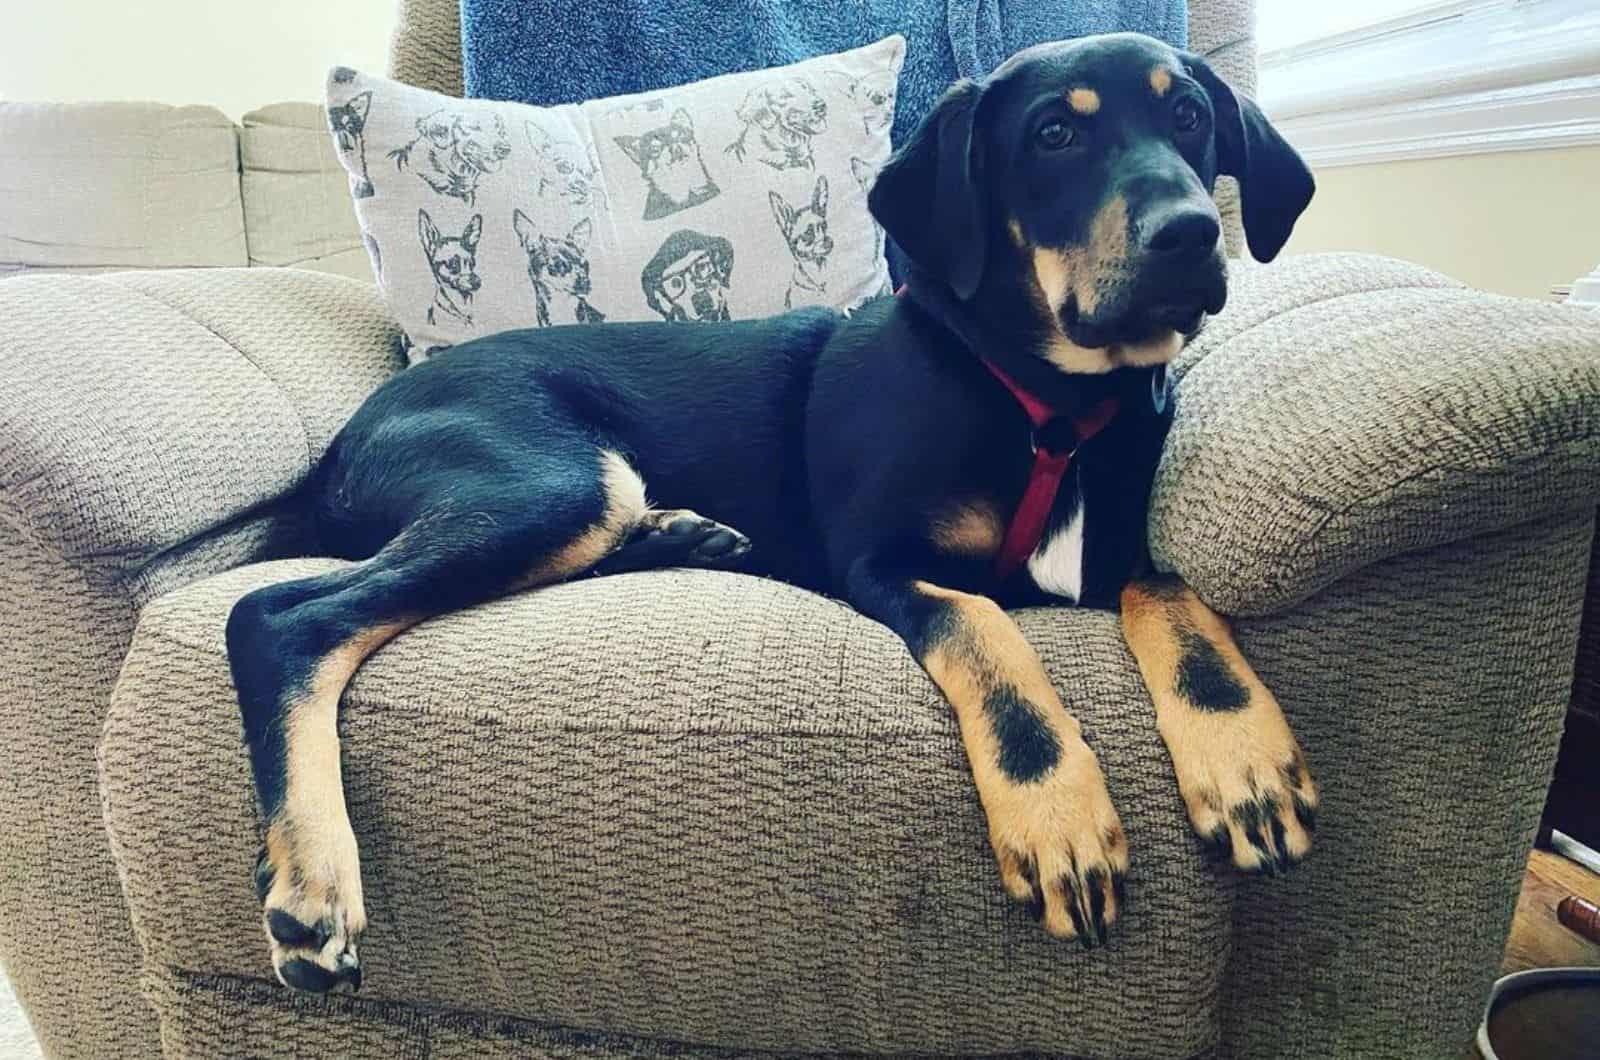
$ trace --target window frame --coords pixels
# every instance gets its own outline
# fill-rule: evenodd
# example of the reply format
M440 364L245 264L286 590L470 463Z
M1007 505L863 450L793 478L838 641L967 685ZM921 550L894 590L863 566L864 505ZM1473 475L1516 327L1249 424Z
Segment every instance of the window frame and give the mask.
M1593 0L1446 0L1391 19L1264 53L1260 61L1260 102L1278 126L1314 166L1324 167L1401 159L1600 143L1600 5Z

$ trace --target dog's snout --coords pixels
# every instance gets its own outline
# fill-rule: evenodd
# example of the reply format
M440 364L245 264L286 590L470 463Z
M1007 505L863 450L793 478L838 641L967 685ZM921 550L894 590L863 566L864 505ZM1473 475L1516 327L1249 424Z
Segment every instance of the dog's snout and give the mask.
M1220 224L1214 213L1194 207L1180 207L1171 210L1148 224L1149 235L1146 241L1146 249L1152 254L1168 259L1186 262L1198 261L1209 255L1215 249L1220 233Z

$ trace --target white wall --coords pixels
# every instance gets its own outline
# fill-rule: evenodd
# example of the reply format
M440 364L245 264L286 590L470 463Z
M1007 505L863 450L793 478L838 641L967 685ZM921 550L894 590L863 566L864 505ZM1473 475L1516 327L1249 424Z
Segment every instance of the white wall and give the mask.
M1318 193L1287 246L1287 252L1356 249L1416 261L1485 290L1548 300L1551 287L1586 275L1600 260L1600 211L1594 197L1600 186L1600 146L1561 149L1496 153L1330 168L1317 172Z
M0 99L53 101L134 100L215 105L233 118L264 104L288 100L320 100L327 68L339 63L382 74L398 0L0 0Z

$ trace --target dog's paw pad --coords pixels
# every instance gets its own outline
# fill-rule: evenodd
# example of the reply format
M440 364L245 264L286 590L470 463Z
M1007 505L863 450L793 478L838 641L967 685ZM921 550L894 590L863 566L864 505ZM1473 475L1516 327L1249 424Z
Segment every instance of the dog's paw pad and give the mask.
M365 924L358 865L352 840L348 856L302 850L277 837L261 851L255 872L255 885L263 905L263 922L275 973L287 987L322 994L345 984L358 991L363 977L357 945Z

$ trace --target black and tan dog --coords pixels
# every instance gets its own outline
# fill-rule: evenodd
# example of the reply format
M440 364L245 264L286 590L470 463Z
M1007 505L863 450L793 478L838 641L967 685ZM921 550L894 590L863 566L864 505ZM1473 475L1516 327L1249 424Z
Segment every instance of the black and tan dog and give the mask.
M226 637L267 834L257 876L275 971L287 985L318 991L361 979L356 943L366 924L356 840L345 811L335 719L342 688L364 658L392 636L431 615L575 576L674 565L740 568L836 594L898 633L954 707L1005 888L1057 936L1098 943L1118 914L1129 849L1094 753L1002 604L1054 600L1121 609L1127 641L1143 673L1194 827L1246 871L1277 872L1307 853L1316 795L1281 709L1241 656L1225 623L1177 579L1147 576L1146 499L1167 425L1164 365L1226 296L1218 214L1208 194L1219 171L1241 179L1246 236L1258 259L1274 257L1313 192L1309 171L1256 110L1196 59L1141 36L1117 35L1037 47L1017 55L982 83L956 84L882 172L869 198L873 212L914 263L904 297L885 297L846 317L816 308L753 322L580 326L518 331L461 344L381 386L343 429L306 487L326 552L362 561L337 572L253 591L232 610ZM1055 491L1034 489L1052 464L1062 480Z

